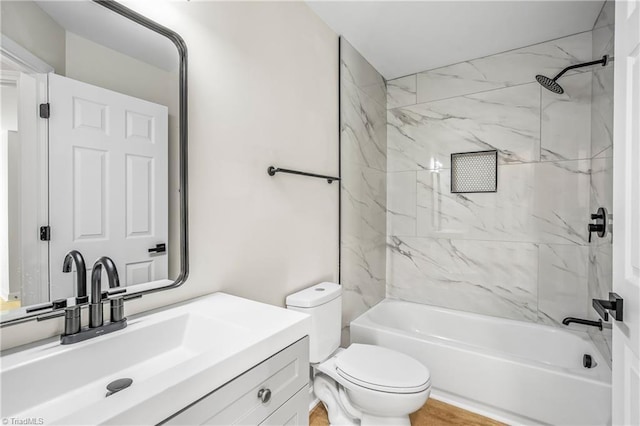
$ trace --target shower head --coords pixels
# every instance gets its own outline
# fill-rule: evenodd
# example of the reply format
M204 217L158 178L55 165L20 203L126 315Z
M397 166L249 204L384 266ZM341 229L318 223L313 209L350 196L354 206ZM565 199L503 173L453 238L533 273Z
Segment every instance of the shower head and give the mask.
M598 64L602 64L602 66L606 66L613 58L611 58L607 55L603 55L602 59L585 63L573 65L569 66L564 69L553 78L551 78L541 75L536 75L536 79L543 87L552 92L558 94L564 94L564 89L558 84L556 80L569 70L584 67Z
M536 75L536 79L538 83L548 90L557 94L563 94L564 90L556 81L556 79L552 79L548 77L541 75Z

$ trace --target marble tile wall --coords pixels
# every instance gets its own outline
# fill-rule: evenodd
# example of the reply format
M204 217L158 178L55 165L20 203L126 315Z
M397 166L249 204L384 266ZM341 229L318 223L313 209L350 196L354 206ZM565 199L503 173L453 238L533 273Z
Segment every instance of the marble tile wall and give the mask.
M612 210L613 170L613 141L612 137L613 115L613 97L614 64L603 68L599 67L593 71L591 113L591 141L590 210L594 212L600 207L605 207L610 214ZM612 287L612 247L611 234L603 238L598 238L589 246L588 281L588 299L598 298L607 299ZM597 58L606 55L614 56L614 0L607 0L594 26L593 32L593 57ZM611 361L611 335L608 329L602 334L596 329L590 331L594 340L609 362ZM591 309L588 315L593 319L597 319L597 313Z
M593 120L605 123L605 119L593 118L592 98L598 89L591 68L568 73L560 80L566 94L558 95L547 91L535 82L535 74L553 76L568 65L592 60L593 50L592 31L387 81L387 297L407 300L513 319L557 325L567 316L586 317L589 313L589 275L592 265L586 229L594 197L604 195L591 172L597 165L606 174L606 159L594 164L592 134L608 132L594 125ZM455 194L450 193L450 153L492 149L499 152L497 193ZM606 150L607 142L603 140L599 146Z
M387 93L384 79L345 39L341 37L341 82L341 125L342 212L341 265L341 282L343 286L343 343L348 343L348 326L351 321L384 298L385 294L386 262L387 157L386 104Z

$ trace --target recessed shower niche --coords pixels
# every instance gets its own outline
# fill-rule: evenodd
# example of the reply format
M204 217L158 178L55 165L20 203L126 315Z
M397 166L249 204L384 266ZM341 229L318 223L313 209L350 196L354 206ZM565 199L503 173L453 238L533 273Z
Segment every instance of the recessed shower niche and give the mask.
M495 149L490 151L483 151L451 154L451 193L464 193L497 192L497 187L498 165L497 152Z

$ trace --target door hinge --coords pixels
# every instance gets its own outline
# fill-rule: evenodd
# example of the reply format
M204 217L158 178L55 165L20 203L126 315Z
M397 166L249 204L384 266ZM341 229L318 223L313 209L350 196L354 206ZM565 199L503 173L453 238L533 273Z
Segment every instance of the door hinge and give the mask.
M50 118L50 104L48 103L43 103L39 105L39 114L40 118L44 118L46 119Z
M50 226L41 226L40 229L40 240L43 241L50 241L51 235L51 230Z

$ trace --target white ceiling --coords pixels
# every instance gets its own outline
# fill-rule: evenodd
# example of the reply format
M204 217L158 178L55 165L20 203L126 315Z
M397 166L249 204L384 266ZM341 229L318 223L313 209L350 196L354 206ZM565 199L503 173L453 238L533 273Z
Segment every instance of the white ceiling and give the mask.
M134 22L91 1L66 1L36 0L36 3L62 27L69 31L92 41L167 71L174 71L178 68L179 60L177 49L170 40Z
M521 0L505 1L316 1L307 0L310 7L335 31L347 39L386 79L390 79L493 54L585 31L591 30L604 2L600 0L570 1L559 0L533 1Z

